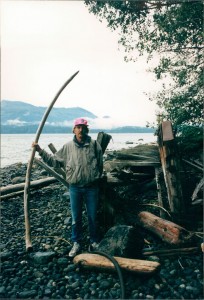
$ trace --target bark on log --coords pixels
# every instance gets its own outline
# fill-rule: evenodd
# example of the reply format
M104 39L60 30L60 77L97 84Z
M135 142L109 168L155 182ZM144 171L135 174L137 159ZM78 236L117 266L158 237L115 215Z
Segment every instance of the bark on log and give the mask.
M19 183L21 184L9 185L5 187L2 187L0 190L2 196L17 192L23 190L25 186L25 183ZM53 183L57 181L58 180L53 177L47 177L47 178L36 180L31 182L30 184L30 188L37 188L45 186Z
M113 256L118 263L121 269L139 274L150 274L155 272L159 269L160 265L158 262L149 261L145 260L133 259L118 257ZM97 269L103 271L114 271L114 266L112 262L105 257L102 256L98 254L91 254L83 253L85 254L80 254L76 256L75 256L73 260L74 264L79 264L85 268L92 269Z
M170 221L168 221L156 216L153 214L149 212L143 211L138 214L138 224L154 233L155 234L164 241L170 244L178 245L193 241L192 240L193 234L188 231L184 228Z

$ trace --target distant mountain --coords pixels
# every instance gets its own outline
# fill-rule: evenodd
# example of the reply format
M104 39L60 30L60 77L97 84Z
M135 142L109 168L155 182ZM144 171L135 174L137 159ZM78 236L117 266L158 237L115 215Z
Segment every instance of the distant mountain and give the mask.
M47 107L35 106L21 101L17 101L1 100L1 134L25 134L36 133L37 129ZM54 107L51 111L47 119L46 126L44 126L42 133L72 133L72 128L73 120L79 117L84 117L90 120L93 119L97 119L97 116L92 113L91 112L79 107L65 108L56 108ZM135 126L127 126L111 129L95 129L91 128L91 132L94 133L101 131L112 133L143 133L154 132L154 130L150 128ZM102 118L106 119L110 118L109 116L105 116Z
M38 124L41 120L46 109L46 107L39 106L35 106L24 102L18 101L14 101L2 100L1 105L1 125L31 125ZM47 119L47 124L58 125L62 126L72 122L75 119L79 117L84 117L93 119L98 117L90 112L84 109L79 107L65 108L57 108L53 107Z

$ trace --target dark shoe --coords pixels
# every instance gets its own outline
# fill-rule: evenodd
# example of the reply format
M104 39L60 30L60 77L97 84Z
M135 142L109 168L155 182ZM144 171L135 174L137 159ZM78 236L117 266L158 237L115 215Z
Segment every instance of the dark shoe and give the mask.
M69 257L72 257L76 256L79 251L80 251L81 247L79 243L75 242L74 242L73 246L70 252L69 253Z

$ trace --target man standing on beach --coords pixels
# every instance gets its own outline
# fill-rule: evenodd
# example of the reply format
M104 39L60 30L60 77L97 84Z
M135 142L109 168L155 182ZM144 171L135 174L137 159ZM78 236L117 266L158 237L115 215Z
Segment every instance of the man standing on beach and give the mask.
M66 179L69 184L70 199L72 219L72 236L73 246L69 254L70 257L74 257L81 249L82 235L82 212L83 200L85 201L88 219L90 238L90 244L89 251L97 250L99 239L97 231L97 224L96 219L99 195L98 196L99 190L98 181L102 174L103 170L103 156L101 147L99 143L91 138L88 134L89 130L87 121L83 118L79 118L75 120L73 130L74 135L73 140L67 143L57 152L53 155L49 154L40 147L38 143L33 143L32 145L47 164L55 168L63 167L66 173Z

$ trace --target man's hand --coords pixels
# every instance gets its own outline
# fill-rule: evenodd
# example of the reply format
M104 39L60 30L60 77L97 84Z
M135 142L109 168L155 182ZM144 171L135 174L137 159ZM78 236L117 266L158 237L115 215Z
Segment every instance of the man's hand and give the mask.
M35 150L38 152L41 152L42 150L38 143L33 142L32 145L33 149L35 146Z

